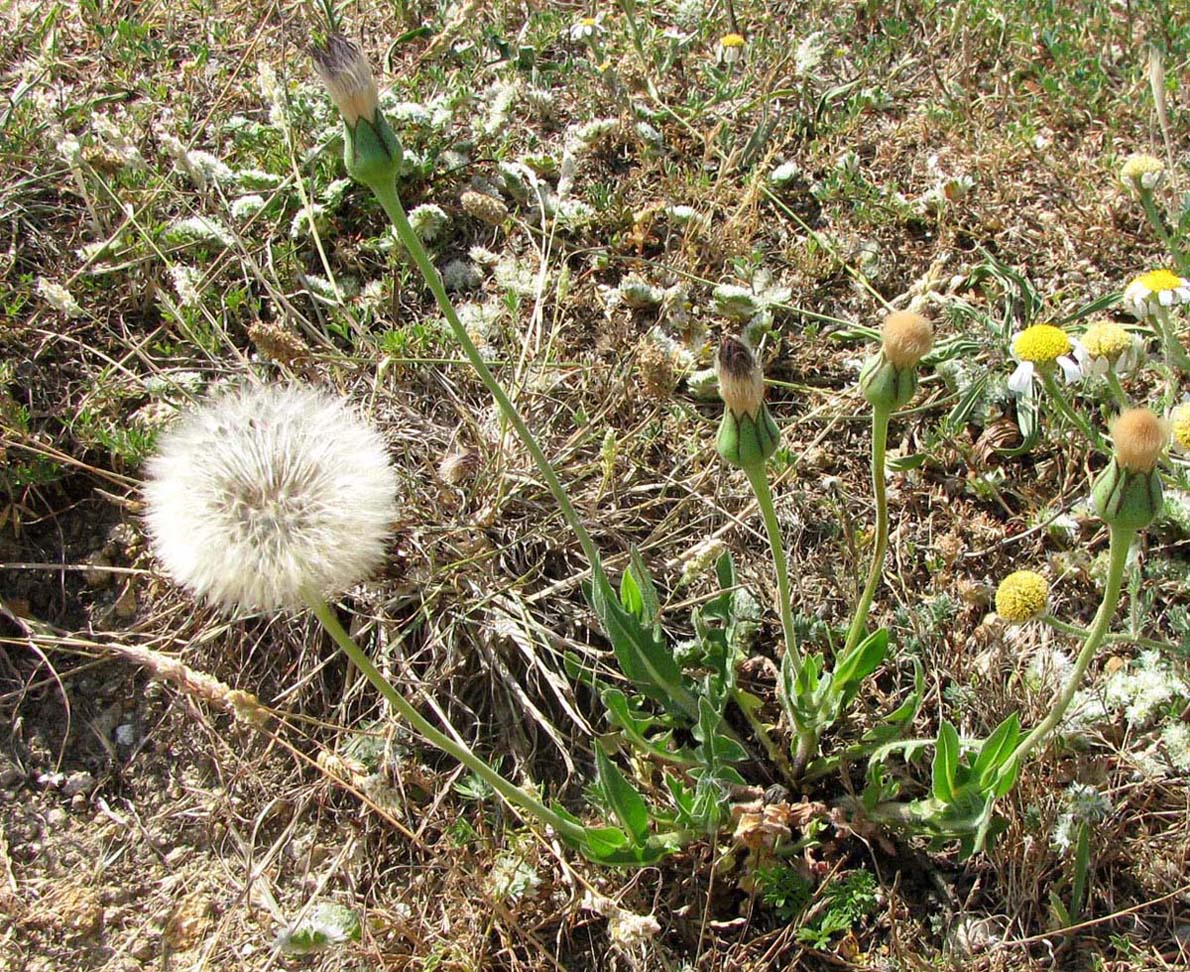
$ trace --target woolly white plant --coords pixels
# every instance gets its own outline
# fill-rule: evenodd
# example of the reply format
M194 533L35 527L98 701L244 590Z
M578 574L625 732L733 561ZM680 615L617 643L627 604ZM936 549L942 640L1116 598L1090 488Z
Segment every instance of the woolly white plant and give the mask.
M382 562L395 511L396 479L380 435L335 397L297 384L242 387L210 398L162 435L157 454L148 463L146 520L155 553L172 579L227 610L269 611L298 608L312 597L339 593L369 576Z

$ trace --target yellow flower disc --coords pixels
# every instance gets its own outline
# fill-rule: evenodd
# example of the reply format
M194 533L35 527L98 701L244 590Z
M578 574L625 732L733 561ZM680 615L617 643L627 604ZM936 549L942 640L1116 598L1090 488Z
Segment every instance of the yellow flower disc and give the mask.
M1008 575L1000 584L995 595L996 612L1005 620L1014 623L1022 623L1036 618L1045 611L1048 598L1048 584L1043 576L1033 571L1021 570Z
M738 48L745 46L745 38L741 35L737 33L730 33L723 36L719 42L721 47L726 48Z
M1112 361L1132 346L1132 339L1128 332L1119 324L1109 321L1097 321L1088 326L1081 339L1082 344L1092 358L1106 358Z
M1013 342L1013 351L1018 359L1038 364L1046 364L1054 362L1059 357L1070 352L1073 348L1069 336L1059 328L1048 324L1037 324L1029 327L1017 334Z
M1183 449L1190 451L1190 402L1185 402L1174 408L1169 417L1171 433L1174 441Z
M1135 282L1140 284L1155 294L1167 291L1174 291L1183 285L1183 280L1170 269L1163 268L1144 273L1136 278Z

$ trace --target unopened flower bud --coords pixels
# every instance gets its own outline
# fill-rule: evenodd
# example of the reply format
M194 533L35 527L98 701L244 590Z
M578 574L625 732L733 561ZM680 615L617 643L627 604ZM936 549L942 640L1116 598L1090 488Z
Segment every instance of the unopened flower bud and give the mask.
M763 401L764 389L762 372L748 344L735 336L723 336L716 359L716 368L720 396L726 405L717 436L717 450L728 463L744 468L764 463L776 450L781 434Z
M1114 455L1109 465L1097 479L1092 490L1093 503L1097 512L1109 524L1127 529L1138 530L1148 526L1160 513L1163 502L1161 477L1156 465L1168 439L1168 431L1165 423L1147 409L1132 409L1123 413L1112 427Z
M371 188L379 184L391 185L397 175L402 155L401 143L378 107L378 94L368 62L359 50L341 35L331 35L325 42L312 48L315 67L342 116L347 129L344 151L345 166L351 177Z
M1123 412L1111 427L1115 456L1120 465L1126 470L1136 472L1149 472L1154 468L1168 441L1168 427L1160 418L1146 408L1135 408Z
M932 346L933 337L931 323L925 318L910 312L894 312L885 319L882 329L883 342L881 350L869 358L861 371L860 386L867 400L876 408L890 411L903 407L912 398L917 386L916 366Z
M742 415L755 416L760 410L764 396L764 389L762 372L749 345L741 338L725 334L721 341L716 358L716 371L719 382L719 392L728 410L738 416Z

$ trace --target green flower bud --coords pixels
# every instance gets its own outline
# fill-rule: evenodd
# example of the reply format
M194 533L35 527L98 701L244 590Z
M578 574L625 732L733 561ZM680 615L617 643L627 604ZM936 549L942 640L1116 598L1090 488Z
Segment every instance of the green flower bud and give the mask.
M872 407L890 411L903 407L912 397L917 388L916 365L931 350L933 339L932 325L925 317L907 311L889 313L882 325L882 349L866 362L860 377L861 388Z
M395 181L402 156L401 144L378 107L378 94L369 64L358 48L339 35L330 35L323 44L315 46L312 51L315 67L342 116L346 129L344 157L348 173L356 180L370 187Z
M755 416L743 413L737 416L726 407L718 431L716 445L720 456L729 463L742 468L764 463L776 450L780 440L780 432L767 407L762 404Z
M882 350L869 357L860 374L860 387L869 403L875 408L891 411L901 408L910 401L917 388L917 377L914 367L899 368L894 365Z
M717 450L727 462L743 468L763 463L775 452L781 435L763 400L764 394L763 374L747 341L726 334L721 341L716 358L716 371L719 393L725 404L724 414L717 435Z
M1126 529L1139 530L1148 526L1160 513L1163 503L1163 493L1160 472L1156 469L1145 471L1130 471L1122 467L1117 459L1113 458L1108 466L1095 481L1092 491L1094 508L1106 523Z
M352 178L366 186L385 185L390 186L396 181L402 157L402 147L398 138L381 112L377 109L374 123L361 118L353 129L348 126L345 140L344 157L346 170Z
M1146 408L1137 408L1124 411L1111 425L1114 453L1111 463L1097 479L1091 492L1096 511L1109 524L1127 529L1139 530L1149 525L1160 513L1163 501L1162 485L1157 463L1168 442L1167 424Z

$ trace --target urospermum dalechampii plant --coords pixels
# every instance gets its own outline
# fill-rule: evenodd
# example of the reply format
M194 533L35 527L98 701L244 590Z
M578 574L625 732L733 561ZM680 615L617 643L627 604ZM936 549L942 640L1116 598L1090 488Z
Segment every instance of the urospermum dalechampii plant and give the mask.
M382 564L396 509L396 480L380 434L332 395L296 384L249 386L226 392L202 403L162 436L145 484L146 520L154 551L170 576L190 591L225 608L267 612L308 607L339 646L402 718L430 742L471 769L511 804L532 814L571 840L581 840L585 831L499 775L474 753L427 721L391 684L345 630L325 599L365 579Z
M867 614L880 581L889 536L885 452L890 417L911 399L917 384L915 369L933 345L929 321L912 314L891 314L882 328L882 346L865 366L859 387L872 407L872 476L877 518L869 575L843 644L831 652L800 652L794 627L785 549L768 484L767 462L777 449L780 434L764 401L763 375L750 345L737 337L723 339L716 364L725 410L716 445L726 461L744 471L754 491L772 550L785 644L777 693L794 738L792 763L760 720L761 702L740 688L735 675L757 616L744 608L729 556L715 564L721 593L695 610L695 640L674 650L664 638L659 597L638 552L630 549L618 592L612 586L595 545L545 454L468 335L402 204L398 189L400 149L370 91L375 85L360 52L342 38L331 38L314 52L319 69L343 115L347 173L374 193L432 294L464 354L525 446L589 560L591 575L587 593L624 678L613 684L592 680L620 741L663 767L663 786L650 789L669 802L657 812L596 743L596 788L607 824L590 828L559 807L548 808L427 725L364 658L356 662L393 705L430 740L474 769L509 801L553 826L570 845L606 864L648 865L697 836L719 834L732 788L747 783L734 765L748 760L747 744L726 716L726 705L735 705L781 775L796 784L837 768L857 748L816 759L822 733L836 723L889 650L888 631L867 632ZM1110 564L1103 600L1067 682L1046 719L1027 733L1013 714L985 740L960 740L954 727L944 723L936 744L933 795L909 811L927 834L963 840L966 851L984 846L994 802L1012 788L1021 763L1051 732L1105 635L1118 601L1128 544L1161 503L1156 457L1146 470L1129 443L1143 439L1144 420L1128 418L1115 427L1115 457L1095 486L1095 504L1111 530ZM1036 324L1017 335L1012 348L1021 365L1012 383L1019 394L1030 395L1035 374L1056 404L1098 446L1103 439L1064 400L1054 378L1060 367L1071 381L1083 373L1072 357L1080 348L1060 327ZM875 812L891 791L879 768L890 747L921 743L898 738L914 720L924 693L924 674L915 662L915 692L857 745L870 759L864 806L876 819L905 820L905 814ZM1045 619L1045 596L1032 586L1020 592L1019 603L1005 601L1004 614ZM363 655L325 609L319 617L353 661ZM719 46L726 59L738 60L745 39L729 35ZM963 747L980 752L960 767Z

